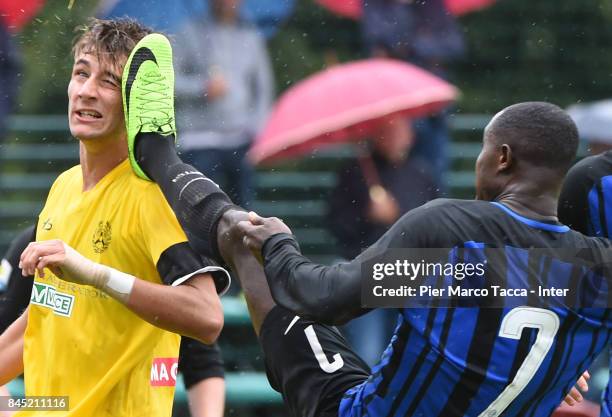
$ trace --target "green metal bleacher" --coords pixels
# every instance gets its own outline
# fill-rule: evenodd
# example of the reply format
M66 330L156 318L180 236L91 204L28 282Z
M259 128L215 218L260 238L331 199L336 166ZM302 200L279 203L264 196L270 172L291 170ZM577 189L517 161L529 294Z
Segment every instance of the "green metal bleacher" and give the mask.
M78 162L78 146L74 141L65 139L69 136L65 116L14 116L10 123L12 138L0 150L0 252L4 250L17 231L32 222L42 205L48 190L58 173ZM301 243L304 253L317 261L325 263L333 261L335 241L325 228L326 199L336 183L336 170L354 154L354 148L345 146L318 152L301 160L258 170L256 180L258 198L253 208L263 215L281 217L289 224ZM241 340L235 343L229 340L223 348L226 362L235 363L226 375L228 405L234 407L280 404L282 398L269 385L260 364L244 363L243 357L258 356L258 346L250 325L248 312L242 298L224 297L225 333L230 340L233 334L246 334L246 344ZM452 170L446 179L451 196L469 197L473 195L473 163L480 149L481 130L489 119L486 115L460 115L449 118L456 140L451 144ZM185 404L187 396L181 380L177 387L176 402ZM15 381L11 387L15 394L23 394L23 386Z

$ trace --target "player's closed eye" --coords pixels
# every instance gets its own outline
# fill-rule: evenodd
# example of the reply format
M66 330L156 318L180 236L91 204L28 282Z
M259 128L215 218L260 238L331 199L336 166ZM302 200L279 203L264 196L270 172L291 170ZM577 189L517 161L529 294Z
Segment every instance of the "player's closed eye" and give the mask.
M106 85L112 87L116 87L118 86L116 82L114 80L110 79L104 79L103 82Z

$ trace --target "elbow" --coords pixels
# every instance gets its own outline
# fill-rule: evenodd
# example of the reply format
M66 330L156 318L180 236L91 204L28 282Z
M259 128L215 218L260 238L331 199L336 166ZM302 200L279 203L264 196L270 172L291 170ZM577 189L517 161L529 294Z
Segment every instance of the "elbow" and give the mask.
M197 339L206 344L210 345L216 342L222 330L224 323L224 319L223 312L220 306L214 311L210 311L203 317L203 321L199 327L199 330L197 334Z
M202 274L189 285L184 286L190 290L190 312L189 316L193 319L190 324L190 328L193 333L192 337L208 345L215 343L220 334L224 324L224 316L221 301L218 296L215 289L214 283L209 274ZM195 287L195 291L190 289Z

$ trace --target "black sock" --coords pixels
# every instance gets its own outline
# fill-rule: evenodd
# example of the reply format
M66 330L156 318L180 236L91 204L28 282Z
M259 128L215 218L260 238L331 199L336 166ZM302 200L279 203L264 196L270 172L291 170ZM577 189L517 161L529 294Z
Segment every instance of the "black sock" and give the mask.
M163 179L166 174L168 167L182 162L178 156L176 151L174 135L163 136L155 133L141 133L136 136L135 157L139 166L150 178L159 183L159 180Z
M224 212L231 208L237 208L223 191L215 183L189 164L183 163L177 155L174 143L174 137L170 136L165 137L154 133L144 133L138 135L136 139L136 158L140 166L150 178L157 182L169 204L174 211L179 221L185 230L191 244L197 251L215 259L218 263L224 263L217 248L217 228L218 222Z

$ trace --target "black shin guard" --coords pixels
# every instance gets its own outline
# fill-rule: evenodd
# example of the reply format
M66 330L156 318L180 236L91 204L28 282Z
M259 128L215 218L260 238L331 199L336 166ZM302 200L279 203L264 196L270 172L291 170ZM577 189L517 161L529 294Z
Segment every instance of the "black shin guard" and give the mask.
M181 161L174 148L174 139L170 137L165 137L155 134L143 134L137 138L136 149L136 157L140 166L160 187L165 197L188 235L191 245L199 252L214 259L221 263L225 263L220 255L217 244L217 225L224 212L231 208L239 208L233 204L227 195L211 180L195 168Z

